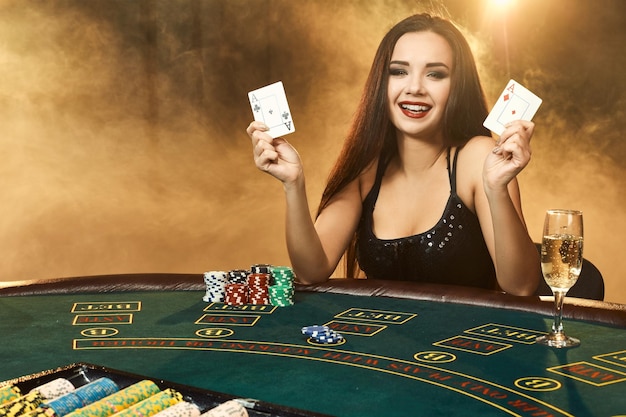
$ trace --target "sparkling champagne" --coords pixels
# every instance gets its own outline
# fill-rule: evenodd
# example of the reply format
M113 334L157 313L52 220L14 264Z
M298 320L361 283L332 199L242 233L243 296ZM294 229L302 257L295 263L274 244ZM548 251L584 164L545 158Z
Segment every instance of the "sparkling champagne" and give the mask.
M551 287L553 291L567 292L576 282L581 271L583 259L582 253L583 245L583 237L563 234L552 235L544 236L541 254L541 264L542 270L546 283Z

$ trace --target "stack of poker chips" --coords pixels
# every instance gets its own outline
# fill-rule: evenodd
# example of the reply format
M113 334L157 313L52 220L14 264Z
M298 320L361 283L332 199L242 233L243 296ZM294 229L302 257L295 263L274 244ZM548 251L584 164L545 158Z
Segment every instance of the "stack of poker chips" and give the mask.
M183 395L175 390L169 388L161 391L156 384L148 380L143 380L93 403L65 415L65 417L145 417L153 416L168 417L198 417L200 413L199 408L193 404L189 403L179 406L183 401ZM61 417L54 413L36 415L38 417Z
M247 270L239 269L236 269L228 271L228 282L231 284L241 284L245 285L247 282L247 278L250 272Z
M265 305L270 304L269 295L269 286L271 279L271 275L266 273L252 273L247 277L248 295L248 302L251 304Z
M58 378L51 381L33 389L31 392L38 392L46 400L51 400L73 392L75 389L74 385L68 380L64 378Z
M248 413L245 407L235 400L230 400L202 414L200 417L248 417Z
M24 415L32 413L36 410L47 400L52 400L72 392L75 388L69 381L63 378L58 378L32 390L25 395L21 395L21 391L17 386L9 385L3 387L0 402L0 416L13 416Z
M72 392L66 394L52 400L46 402L41 406L44 410L43 415L53 415L57 417L62 417L76 410L91 404L100 400L119 391L117 384L108 378L102 377L76 389Z
M200 408L196 405L190 402L185 401L181 401L161 411L154 415L154 417L200 417L201 413Z
M55 380L34 389L27 394L15 400L0 407L0 415L16 417L18 416L33 417L61 417L76 409L106 396L118 389L116 384L108 378L102 378L77 389L68 381L63 379Z
M33 412L25 408L7 407L12 411L5 415L13 417L200 417L249 417L247 410L238 400L230 400L206 411L202 414L200 407L184 397L180 392L170 388L162 390L151 380L142 380L123 389L119 390L114 382L107 378L101 378L76 389L68 380L59 378L38 387L25 395L21 395L21 389L15 385L10 384L0 387L0 408L6 408L5 406L18 404L17 400L27 398L48 399L40 404ZM79 407L68 413L64 414L68 409ZM54 408L47 407L48 404L53 404ZM95 399L104 395L104 398Z
M236 306L251 304L270 305L283 307L293 305L295 275L290 267L282 266L274 266L267 264L256 264L251 266L250 270L236 269L228 271L210 271L204 273L204 280L206 291L202 301L209 302L218 302Z
M183 401L183 395L179 392L170 388L168 388L158 393L153 395L126 409L115 414L115 417L122 417L153 416Z
M255 264L251 266L250 271L251 274L259 273L260 274L271 274L271 271L272 265L268 264Z
M248 295L247 278L249 274L248 270L236 269L228 271L228 283L225 288L225 303L229 305L244 305L248 303Z
M18 387L13 384L8 384L0 387L0 406L15 400L21 396L21 391Z
M282 307L294 305L293 295L294 297L294 280L295 276L292 269L286 266L271 266L272 285L269 286L270 301L271 305Z
M203 297L203 301L208 302L218 302L223 303L225 300L225 289L228 282L228 276L226 272L222 271L210 271L204 273L204 281L206 288L206 292Z
M43 403L44 399L38 391L33 391L21 396L20 396L0 406L0 416L13 417L22 415L30 412L36 409Z
M310 337L314 342L326 344L334 344L339 343L343 340L343 336L331 329L327 326L321 326L315 325L313 326L306 326L301 329L302 333L303 334Z
M246 284L230 283L226 285L225 292L225 303L229 305L237 306L244 305L248 303L248 289Z
M142 380L87 406L76 410L64 417L91 417L95 416L102 417L107 417L122 411L160 392L159 388L154 382L147 380Z

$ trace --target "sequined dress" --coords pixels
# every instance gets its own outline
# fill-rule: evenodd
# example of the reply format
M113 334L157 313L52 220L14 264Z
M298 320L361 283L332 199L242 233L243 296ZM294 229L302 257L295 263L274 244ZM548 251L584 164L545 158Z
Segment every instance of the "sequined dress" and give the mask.
M378 239L373 232L373 212L387 164L379 163L377 170L375 183L363 202L363 210L357 234L356 256L360 267L370 279L415 281L489 288L495 288L496 277L493 263L484 240L477 216L465 205L456 193L456 164L459 150L455 154L451 169L450 164L450 149L448 149L447 166L451 189L450 196L441 218L430 230L417 235L393 239Z

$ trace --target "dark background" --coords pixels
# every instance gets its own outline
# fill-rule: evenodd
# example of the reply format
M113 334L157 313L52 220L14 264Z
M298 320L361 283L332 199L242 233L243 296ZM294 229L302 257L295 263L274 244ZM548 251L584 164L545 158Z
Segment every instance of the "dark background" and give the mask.
M299 150L305 164L311 209L315 211L325 180L354 113L375 49L383 35L395 22L415 12L430 11L450 17L462 27L473 48L491 105L510 77L522 83L545 100L536 117L532 164L520 175L526 219L533 238L538 241L546 208L576 208L585 212L585 256L597 264L607 279L607 300L626 303L625 261L622 237L626 231L624 203L626 146L622 137L626 127L624 85L626 26L626 2L619 0L513 0L504 8L492 0L407 1L403 0L69 0L62 1L0 0L0 281L132 272L201 272L214 269L246 268L255 263L288 264L284 243L282 186L255 169L245 129L252 117L246 92L281 79L285 85L297 132L287 137Z

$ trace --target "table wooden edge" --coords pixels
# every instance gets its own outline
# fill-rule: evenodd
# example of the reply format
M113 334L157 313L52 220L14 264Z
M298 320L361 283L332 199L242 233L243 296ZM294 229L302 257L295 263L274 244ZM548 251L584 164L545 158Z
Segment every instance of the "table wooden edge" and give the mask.
M331 279L324 283L313 285L296 284L296 290L304 292L322 292L366 296L400 298L481 306L528 312L551 316L553 307L551 297L521 297L478 288L398 281L359 279ZM141 273L133 274L100 275L23 281L0 282L0 297L57 294L127 292L134 291L202 291L206 288L201 274L177 273ZM588 321L618 327L626 327L626 305L608 302L567 297L563 314L564 318Z

